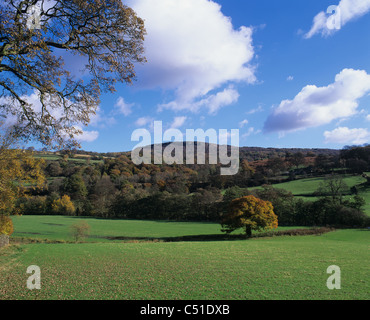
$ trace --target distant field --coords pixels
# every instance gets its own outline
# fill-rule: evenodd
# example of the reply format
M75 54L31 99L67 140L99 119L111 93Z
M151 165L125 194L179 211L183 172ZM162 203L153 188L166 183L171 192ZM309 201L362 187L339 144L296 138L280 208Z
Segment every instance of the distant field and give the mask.
M271 185L275 188L285 189L286 190L292 192L292 194L304 200L310 201L314 201L318 198L311 196L319 187L321 182L325 181L323 177L300 179L282 183ZM348 187L348 193L350 188L354 186L358 186L366 182L366 179L360 176L348 175L343 176L343 180ZM361 187L363 188L359 188L359 195L365 199L366 203L364 209L366 214L370 215L370 188L365 188ZM344 197L348 199L353 196L348 195ZM251 188L250 190L261 188L260 186L256 188Z
M342 299L365 300L369 298L369 230L340 230L319 236L258 238L241 241L143 242L129 242L108 241L104 238L94 238L95 243L55 243L17 244L0 250L0 300L15 299L144 299L153 300L160 299L219 300L286 300L333 300ZM86 219L97 236L114 235L165 236L220 232L218 224L102 220ZM59 217L40 217L25 216L15 219L16 235L26 235L33 237L68 240L67 234L68 224L83 218ZM32 264L41 268L41 290L30 291L26 287L26 268ZM329 275L325 272L331 264L341 267L341 290L330 290L325 286Z
M294 180L292 181L274 185L274 187L278 188L282 188L291 192L296 195L307 195L311 194L316 191L324 180L321 176L317 178L310 178L298 180ZM366 179L360 176L347 175L349 176L343 176L343 180L348 187L348 192L351 187L362 184L362 183L366 182Z
M40 158L49 161L54 161L61 160L64 158L60 155L56 154L35 154L34 158ZM68 158L68 161L80 162L84 162L85 163L90 156L86 155L78 155L78 156L70 158ZM102 160L90 160L91 163L101 163L104 161Z

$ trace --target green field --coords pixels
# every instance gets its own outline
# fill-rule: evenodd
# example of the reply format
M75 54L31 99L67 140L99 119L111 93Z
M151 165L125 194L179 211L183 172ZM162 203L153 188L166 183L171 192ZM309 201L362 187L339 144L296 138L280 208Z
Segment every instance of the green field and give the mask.
M89 236L83 241L92 243L99 242L126 241L160 241L163 239L168 239L180 237L222 235L221 226L215 223L152 221L126 220L99 219L91 218L83 218L67 216L12 216L15 230L12 236L13 242L26 242L23 240L36 240L39 242L75 242L69 229L72 225L85 220L90 225L90 231ZM290 229L295 227L279 227L276 231ZM236 231L232 234L237 234L241 232ZM120 238L120 240L115 240L115 238Z
M35 157L37 159L43 159L46 161L54 161L63 160L63 156L58 154L36 154ZM88 158L91 158L90 156L79 155L77 156L68 158L68 161L71 161L85 163L87 162ZM90 159L90 163L103 163L103 160L92 160Z
M324 182L324 177L314 177L316 178L311 178L295 180L288 182L279 184L274 186L285 189L292 192L293 194L302 195L307 195L311 194L317 190L322 182ZM348 187L348 189L354 186L359 185L367 181L366 179L360 176L348 175L343 177L343 181Z
M83 240L87 242L111 242L107 237L148 238L149 239L154 238L200 235L221 234L221 228L219 224L209 223L176 222L158 221L119 220L70 217L68 216L13 216L13 222L15 227L15 231L12 238L24 238L57 241L74 241L70 233L70 226L81 221L87 221L90 227L90 233L88 238Z
M220 225L210 223L191 223L86 219L91 227L91 236L83 243L19 243L0 249L0 300L15 299L158 299L171 300L176 299L271 300L300 299L305 300L368 299L370 290L369 281L369 230L339 230L319 236L314 236L255 238L248 240L224 241L185 241L175 242L135 241L129 242L108 240L106 236L163 237L220 233ZM28 237L41 240L70 241L69 226L82 218L50 216L23 216L14 218L15 230L13 238ZM341 267L341 290L330 290L325 286L329 275L325 272L331 264ZM31 265L38 265L41 270L41 290L29 290L26 286L28 275L25 270Z
M325 179L322 177L316 177L314 178L299 179L291 181L272 185L275 189L276 188L284 189L291 192L295 196L304 200L310 201L314 201L319 198L311 195L319 188L321 182L322 183ZM363 185L366 179L359 175L343 175L343 181L348 187L347 193L350 193L350 188L356 185L359 189L359 195L365 199L366 203L364 210L366 214L370 216L370 187L364 187ZM353 196L349 195L345 195L343 199L349 199ZM250 188L250 190L262 188L260 186L255 188Z

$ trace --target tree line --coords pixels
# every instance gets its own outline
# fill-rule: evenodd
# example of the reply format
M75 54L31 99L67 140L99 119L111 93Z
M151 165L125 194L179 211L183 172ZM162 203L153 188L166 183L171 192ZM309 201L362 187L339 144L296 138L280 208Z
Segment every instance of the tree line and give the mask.
M367 155L370 147L361 147L365 152L356 153L351 149L343 150L335 156L323 155L286 154L280 158L275 157L256 162L241 161L239 174L232 176L220 176L218 165L146 165L136 166L131 161L129 155L121 155L115 158L106 158L99 163L75 162L65 157L58 160L52 160L44 162L43 169L48 182L39 188L28 190L27 196L18 198L14 210L23 214L61 214L110 218L143 219L158 219L192 221L211 221L220 222L227 212L231 201L245 196L252 195L272 203L280 225L326 225L361 226L367 223L366 216L363 212L364 200L356 194L356 188L347 190L336 172L341 171L356 173L355 167L352 167L354 155ZM273 188L273 183L311 176L319 176L325 174L329 176L316 193L317 201L303 201L284 190ZM345 201L343 197L349 191L353 196L351 201ZM367 166L362 168L370 171L370 160L364 157Z

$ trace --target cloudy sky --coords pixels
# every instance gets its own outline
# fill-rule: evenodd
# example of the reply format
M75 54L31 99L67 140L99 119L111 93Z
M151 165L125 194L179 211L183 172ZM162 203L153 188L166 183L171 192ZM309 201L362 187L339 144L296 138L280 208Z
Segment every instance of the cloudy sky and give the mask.
M140 128L153 129L153 121L163 121L163 129L176 128L185 133L187 129L240 129L240 146L328 148L341 148L346 145L370 143L370 0L314 0L308 1L286 0L155 0L129 0L125 3L132 7L145 21L147 32L145 45L148 64L137 66L138 80L131 86L119 85L116 94L104 95L98 112L82 137L82 149L102 152L131 150L137 143L130 140L133 130Z

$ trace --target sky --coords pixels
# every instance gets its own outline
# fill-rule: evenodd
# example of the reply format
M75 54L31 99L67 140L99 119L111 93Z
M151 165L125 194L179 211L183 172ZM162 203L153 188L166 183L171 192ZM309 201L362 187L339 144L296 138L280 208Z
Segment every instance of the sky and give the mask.
M185 139L186 129L228 129L239 129L239 146L251 146L285 148L323 148L340 149L347 145L362 145L370 142L370 0L314 0L308 1L286 0L129 0L124 3L133 8L140 17L144 19L147 32L144 44L147 63L136 66L137 78L133 85L118 84L116 94L104 94L98 111L80 139L83 150L102 152L130 151L139 142L131 141L131 135L137 129L146 129L153 133L154 121L162 121L163 131L170 128L182 131Z

